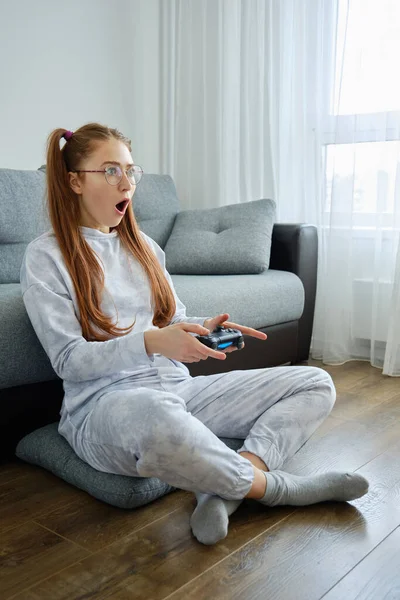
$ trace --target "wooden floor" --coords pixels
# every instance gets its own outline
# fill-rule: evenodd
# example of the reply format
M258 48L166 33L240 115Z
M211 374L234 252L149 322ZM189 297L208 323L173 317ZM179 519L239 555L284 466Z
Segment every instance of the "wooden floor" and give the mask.
M245 501L231 518L228 537L214 546L202 546L190 533L189 518L195 506L195 495L184 491L174 492L144 507L130 511L113 508L70 486L44 470L19 462L0 466L0 598L24 600L126 599L167 600L212 599L324 600L400 599L400 379L386 376L366 362L350 362L334 368L311 359L309 364L324 368L332 375L337 391L337 400L331 415L284 469L302 475L334 470L357 471L370 480L370 491L366 496L350 503L322 503L306 507L279 507L268 509L255 501Z

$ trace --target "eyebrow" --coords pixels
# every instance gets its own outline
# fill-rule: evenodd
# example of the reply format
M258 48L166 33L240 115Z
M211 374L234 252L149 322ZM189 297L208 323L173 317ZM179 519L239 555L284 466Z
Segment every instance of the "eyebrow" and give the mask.
M103 166L105 164L115 164L121 166L121 163L120 163L116 161L105 161L99 166ZM129 167L134 165L133 163L129 163L125 166Z

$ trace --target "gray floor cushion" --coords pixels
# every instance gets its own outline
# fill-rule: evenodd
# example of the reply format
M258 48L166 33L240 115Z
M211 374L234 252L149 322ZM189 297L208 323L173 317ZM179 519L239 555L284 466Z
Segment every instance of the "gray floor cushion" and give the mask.
M22 460L44 468L71 484L85 491L95 498L114 506L121 508L132 509L146 504L177 489L162 481L157 478L144 478L132 477L101 472L93 468L78 457L64 438L58 432L58 421L45 426L30 433L20 440L16 449L16 456ZM235 451L241 447L243 440L226 438L219 438Z

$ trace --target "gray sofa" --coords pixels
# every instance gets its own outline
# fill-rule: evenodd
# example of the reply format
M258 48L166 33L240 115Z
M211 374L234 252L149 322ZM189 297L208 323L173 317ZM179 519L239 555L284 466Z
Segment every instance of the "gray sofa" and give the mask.
M140 228L166 251L166 266L171 275L178 295L186 307L188 316L211 315L228 312L231 321L253 327L268 334L266 342L245 335L245 349L227 355L226 361L211 359L187 365L193 376L240 369L250 369L297 363L308 359L313 322L317 268L317 231L313 225L272 223L270 244L270 256L262 257L261 263L268 267L258 273L249 273L207 274L199 262L197 275L192 262L190 274L185 273L168 256L168 244L179 216L192 211L181 211L173 180L167 175L155 175L145 174L135 193L133 207ZM19 281L20 266L25 249L29 242L51 227L46 213L45 196L45 165L36 170L0 169L0 373L0 399L2 410L0 441L0 461L13 456L17 442L29 432L58 420L63 394L62 382L53 369L31 325L22 300ZM229 254L231 246L222 244L219 252ZM250 245L246 248L251 254L253 239L240 243ZM217 217L225 207L208 212ZM246 211L246 204L240 204L240 211Z

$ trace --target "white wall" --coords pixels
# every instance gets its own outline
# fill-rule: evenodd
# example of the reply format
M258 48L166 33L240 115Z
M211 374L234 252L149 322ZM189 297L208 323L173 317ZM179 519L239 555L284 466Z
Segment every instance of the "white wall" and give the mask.
M132 140L132 153L134 160L148 172L158 172L159 160L159 73L158 0L59 0L19 0L13 3L8 0L0 0L0 168L35 169L45 162L46 137L56 126L73 130L87 122L96 121L119 129Z
M130 114L132 137L132 153L137 163L141 165L147 173L161 173L161 134L160 130L161 108L162 100L161 95L160 16L160 2L168 2L168 0L127 0L129 7L129 20L132 25L132 32L129 36L130 40L131 67L132 77L128 80L132 110Z

